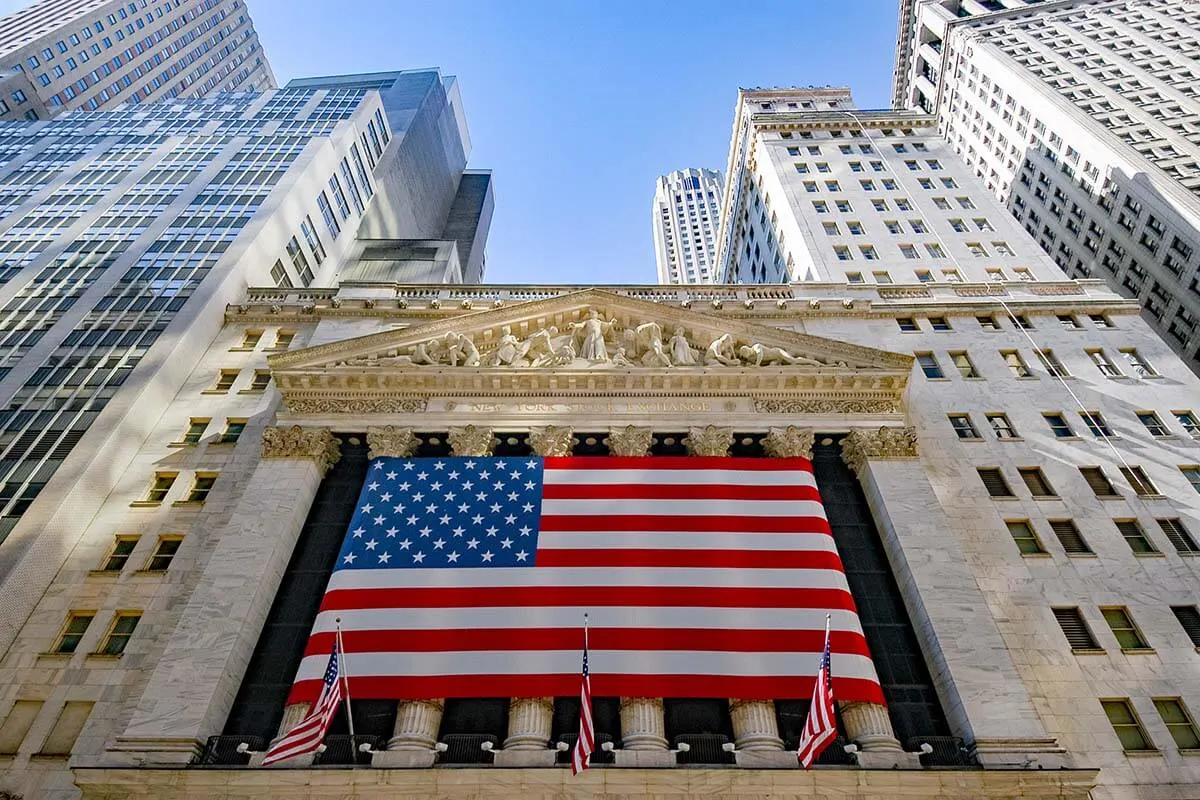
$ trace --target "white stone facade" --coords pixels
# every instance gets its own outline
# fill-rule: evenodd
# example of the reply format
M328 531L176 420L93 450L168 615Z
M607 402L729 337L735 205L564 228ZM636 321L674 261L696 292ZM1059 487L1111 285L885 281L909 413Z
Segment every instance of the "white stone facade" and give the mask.
M129 102L141 103L178 98L200 98L212 92L263 91L276 88L275 79L245 4L224 0L216 2L156 0L131 3L120 0L40 0L0 20L0 69L25 74L33 91L16 94L12 89L0 98L0 119L44 119L74 110L107 110Z
M657 179L651 217L659 284L706 284L714 282L717 259L716 237L719 231L719 210L723 184L720 171L691 168L672 172Z
M227 792L293 792L301 772L206 771L185 766L204 738L220 731L323 465L325 441L318 435L284 445L264 436L268 426L360 433L384 425L440 430L471 424L507 431L554 425L590 431L636 425L669 431L711 424L749 432L790 425L823 434L911 424L917 433L915 450L872 450L868 439L854 461L952 729L970 743L985 769L970 776L977 796L1011 796L1012 770L1020 771L1027 796L1081 796L1124 799L1200 782L1194 754L1179 749L1153 701L1174 697L1194 713L1200 705L1195 646L1170 608L1200 604L1197 553L1168 539L1155 520L1175 519L1200 538L1200 494L1184 470L1200 465L1200 442L1174 415L1195 405L1200 383L1138 316L1136 307L1093 282L1044 281L1003 287L979 283L883 286L823 283L800 287L624 288L578 293L576 288L357 286L335 290L257 290L227 309L225 325L207 345L193 338L195 367L141 434L111 489L78 484L72 497L81 533L0 663L0 719L41 702L13 755L1 757L0 786L38 797L89 797L120 797L134 776L149 797L169 775L174 797L200 797L219 784ZM826 367L828 379L854 389L841 400L819 400L821 381L763 396L761 375L823 372L789 366L669 368L660 389L628 395L625 376L658 374L653 367L606 365L590 372L591 389L565 390L572 368L406 367L391 355L442 330L465 331L487 357L500 325L527 332L542 319L567 324L595 308L609 315L757 337L760 329L819 337L797 354L827 358L827 348L858 346L846 367ZM926 377L920 361L895 408L860 401L872 384L869 352L933 355L945 377ZM768 779L783 798L841 786L841 771L761 773L747 754L743 768L722 779L729 797L753 796ZM649 791L680 797L695 789L686 770L661 777L618 768L592 770L578 787L608 785L612 797ZM94 704L68 759L39 755L67 700ZM882 783L865 771L861 797L888 797L905 790L961 797L911 764ZM274 388L257 395L209 392L219 369L277 369L287 406ZM1125 753L1099 700L1128 699L1154 749ZM115 611L140 609L144 616L120 658L93 655ZM1073 653L1051 609L1079 608L1097 641L1097 651ZM303 780L307 797L356 785L367 797L393 782L340 772ZM191 419L211 418L214 434L227 418L250 420L233 446L206 432L196 445L177 446ZM95 617L74 655L51 654L69 610L94 610ZM1104 374L1086 351L1133 348L1150 371ZM1110 607L1126 608L1148 647L1123 650L1100 613ZM511 772L511 792L572 792L557 771ZM145 572L146 559L162 533L182 534L184 542L166 572ZM465 797L428 769L394 777L425 796ZM141 536L126 566L115 573L100 571L118 532ZM220 474L204 504L173 504L197 471ZM1072 519L1092 553L1068 556L1049 525ZM473 381L481 370L508 387L504 374L523 375L509 390L463 393L444 381ZM153 474L170 469L181 476L163 503L140 507ZM1046 553L1022 554L1005 522L1028 520ZM1115 497L1096 497L1077 469L1100 465L1115 486ZM1136 553L1113 523L1137 519L1155 552ZM1016 497L991 498L976 469L1000 468ZM1141 466L1159 493L1140 497L1118 470ZM1034 498L1017 469L1040 467L1052 493ZM1079 411L1099 412L1112 432L1107 440L1090 435ZM1017 436L997 440L985 415L1004 413ZM968 414L980 438L960 439L947 415ZM1042 414L1063 413L1078 435L1058 438ZM1015 349L1031 367L1030 377L1015 377L1001 353ZM1051 349L1069 377L1051 377L1034 349ZM328 404L302 374L327 371ZM1154 411L1167 433L1153 436L1135 414ZM269 350L280 330L296 333L284 357ZM961 375L951 353L966 353L978 376ZM247 329L264 333L256 347L242 348Z
M1178 0L1127 2L1078 0L956 16L940 2L903 6L895 82L898 101L938 115L940 131L972 170L1070 276L1102 278L1120 294L1136 298L1162 336L1196 369L1200 335L1200 289L1196 275L1200 237L1200 100L1190 68L1199 52L1200 18L1192 4Z

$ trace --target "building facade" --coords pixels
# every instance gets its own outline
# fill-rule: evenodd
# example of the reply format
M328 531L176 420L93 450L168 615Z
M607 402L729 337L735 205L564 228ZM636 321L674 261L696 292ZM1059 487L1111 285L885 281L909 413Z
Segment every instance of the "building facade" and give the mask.
M942 135L982 181L1070 276L1101 278L1121 294L1137 299L1156 328L1194 368L1198 368L1200 297L1195 250L1200 239L1200 100L1191 68L1200 49L1200 16L1191 4L1177 0L1154 2L1055 2L1029 6L1005 3L1006 9L955 15L955 4L925 3L902 7L895 85L896 100L937 114Z
M243 0L134 0L37 0L28 7L0 19L0 71L7 76L0 84L0 119L44 119L77 109L92 111L108 109L127 103L140 103L179 98L199 98L213 92L249 92L276 89L276 82Z
M858 797L1192 797L1200 776L1194 758L1200 589L1194 567L1200 547L1200 384L1126 301L1095 281L1043 280L999 288L987 282L887 285L819 283L781 287L429 287L362 282L339 288L255 289L230 305L211 343L189 340L188 375L121 462L112 488L75 492L78 540L15 628L3 662L3 788L37 797L208 796L381 796L566 795L792 797L840 791ZM810 457L888 706L842 704L839 739L815 771L803 772L789 751L806 714L806 698L597 698L597 731L617 746L574 780L555 749L577 726L578 698L517 699L475 696L354 701L357 739L349 740L341 714L317 763L255 768L266 742L305 712L287 701L320 600L372 458L570 454L585 455ZM612 323L604 358L507 359L504 343L547 340L556 355L591 312ZM616 357L627 331L656 327L684 338L660 361L650 340ZM215 375L270 373L262 393L213 390ZM450 338L469 341L479 356L455 366L430 352Z
M652 211L652 225L659 284L708 284L714 282L717 253L716 240L719 230L719 210L722 193L722 179L720 171L691 168L672 172L657 179Z

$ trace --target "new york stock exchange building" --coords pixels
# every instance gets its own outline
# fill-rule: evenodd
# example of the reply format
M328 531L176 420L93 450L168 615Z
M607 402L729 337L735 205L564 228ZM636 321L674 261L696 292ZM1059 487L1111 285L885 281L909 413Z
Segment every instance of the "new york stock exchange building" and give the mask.
M46 535L73 525L71 545L34 550L59 567L42 587L9 577L1 602L28 603L2 665L0 788L27 798L668 798L1172 798L1197 796L1200 762L1186 742L1197 703L1198 447L1183 415L1200 402L1200 382L1139 319L1137 307L1091 280L1012 285L675 287L426 287L352 282L333 289L251 289L187 363L188 378L139 421L136 451L112 488L93 498L81 471L76 498L45 522ZM350 707L336 710L319 751L262 767L263 753L311 712L336 639ZM829 617L837 736L807 771L796 759ZM567 762L578 731L585 612L596 746L590 769L574 776ZM1095 369L1095 352L1130 355L1111 379ZM1155 414L1169 434L1145 428L1143 414Z

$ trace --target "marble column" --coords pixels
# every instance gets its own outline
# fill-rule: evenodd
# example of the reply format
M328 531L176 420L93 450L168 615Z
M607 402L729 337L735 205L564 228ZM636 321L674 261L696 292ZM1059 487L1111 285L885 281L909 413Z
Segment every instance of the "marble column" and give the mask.
M245 480L237 503L224 526L203 535L211 546L211 555L173 631L163 637L167 644L150 674L128 724L118 736L112 751L126 753L131 763L151 765L182 765L189 762L195 747L223 727L322 478L339 457L339 445L329 429L293 427L264 429L261 459Z
M276 739L281 738L294 728L307 714L312 705L306 702L289 704L285 706L283 716L278 728Z
M731 699L729 704L736 748L740 751L779 751L783 749L783 743L779 734L774 702L770 700L753 700Z
M420 750L431 751L435 746L444 706L443 700L411 700L399 702L393 733L387 744L388 750Z
M619 709L622 734L622 748L628 750L666 750L669 745L665 736L665 721L663 700L658 698L631 698L621 698Z
M950 519L925 471L919 466L916 431L911 427L884 427L877 429L853 429L842 441L843 458L860 480L892 570L930 668L930 672L954 734L972 743L985 768L1034 760L1047 770L1070 764L1056 740L1047 733L991 612L962 540L978 523L974 518ZM889 749L895 737L884 709L866 704L867 708L843 708L843 718L850 738L863 737L863 749Z
M536 697L532 698L514 698L510 704L508 734L503 744L503 750L496 753L496 763L502 766L518 766L553 765L555 751L548 749L553 721L553 697ZM543 457L569 456L575 443L572 428L563 426L545 426L531 429L528 438L529 445L536 455ZM542 755L525 754L515 755L520 751L541 751Z
M730 709L736 747L739 752L739 765L753 766L742 752L763 754L782 751L783 743L780 737L774 703L772 699L730 699ZM762 442L766 451L770 457L811 457L811 450L814 436L811 430L789 426L785 428L772 428Z

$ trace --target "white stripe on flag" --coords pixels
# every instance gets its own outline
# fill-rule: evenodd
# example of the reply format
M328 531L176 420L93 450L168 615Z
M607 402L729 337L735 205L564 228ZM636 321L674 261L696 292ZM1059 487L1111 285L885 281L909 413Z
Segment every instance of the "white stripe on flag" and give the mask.
M844 573L831 569L739 569L608 567L497 567L470 569L348 569L334 571L326 593L340 589L506 587L576 587L580 586L643 587L655 586L717 588L727 587L736 588L839 589L849 591Z
M757 500L686 498L671 499L543 499L541 509L543 516L598 516L615 514L626 515L649 515L669 517L683 515L745 517L812 517L826 519L823 507L819 502L802 500Z
M703 469L670 470L662 469L608 469L592 470L582 469L546 469L543 474L544 483L550 485L640 485L651 481L659 485L706 486L710 485L817 487L811 472L799 470L747 470Z

